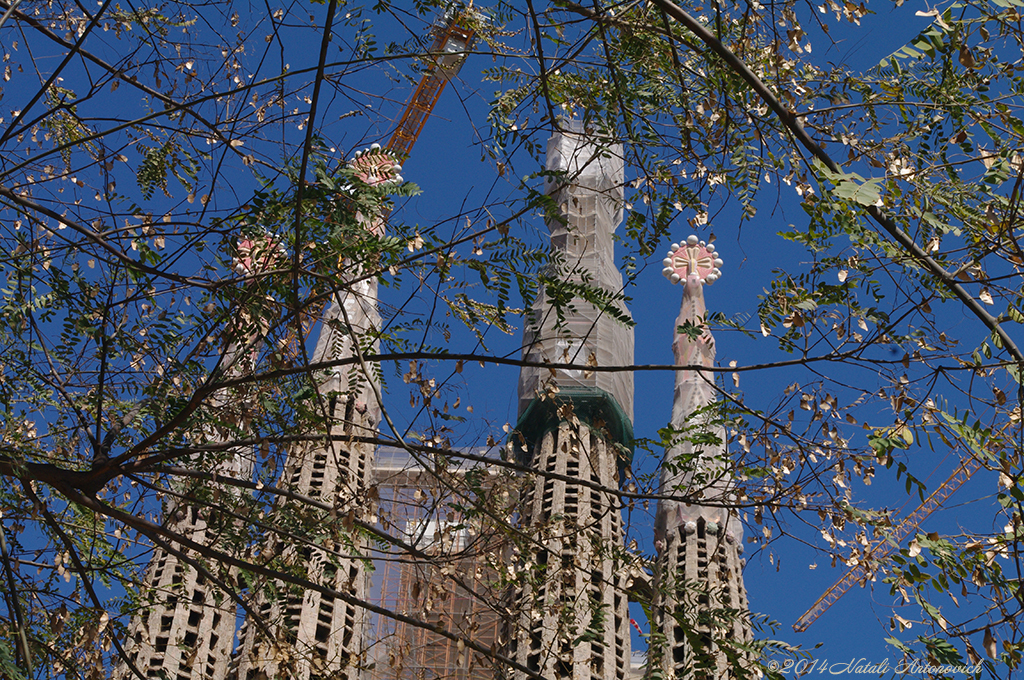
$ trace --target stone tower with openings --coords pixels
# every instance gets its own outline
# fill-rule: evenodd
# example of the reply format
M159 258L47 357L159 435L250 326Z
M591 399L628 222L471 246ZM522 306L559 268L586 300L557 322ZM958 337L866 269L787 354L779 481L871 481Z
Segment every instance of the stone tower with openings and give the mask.
M263 596L255 608L270 629L263 629L248 621L244 624L237 661L237 680L286 677L295 680L330 677L335 680L357 680L362 673L369 585L369 558L367 540L358 531L341 530L341 539L328 546L305 546L281 543L273 536L263 550L280 551L285 559L305 564L306 578L324 590L306 589L287 583L275 583L276 599ZM329 413L327 436L322 441L294 448L290 453L280 483L286 490L335 505L330 521L343 525L342 518L365 520L373 513L365 497L373 476L376 430L381 415L375 367L362 361L362 355L375 353L380 329L376 277L359 266L341 266L349 283L340 286L324 317L321 334L312 358L315 364L341 359L354 359L354 363L325 371L319 377L319 394ZM380 190L401 182L401 167L390 153L375 145L349 161L355 181ZM383 216L356 214L363 227L378 235L384 232Z
M236 633L236 602L227 594L225 586L234 579L235 569L227 568L216 574L203 567L189 547L157 539L141 592L152 593L157 602L140 609L132 619L124 647L131 666L122 660L112 672L115 680L135 677L135 670L147 677L162 677L171 680L221 680L227 676ZM222 551L235 526L216 511L217 503L210 503L215 494L228 509L241 491L227 483L212 485L203 479L174 481L164 504L164 528L199 545ZM238 313L233 336L214 375L236 377L253 371L267 329L258 305ZM282 253L274 238L261 234L238 239L233 271L246 279L245 288L258 300L260 273L278 266ZM213 423L197 436L215 445L232 439L232 429L244 421L246 410L254 407L241 388L215 391L206 410ZM252 457L244 451L214 446L207 457L217 459L212 472L220 478L249 480L252 470Z
M511 443L531 470L521 505L521 527L529 542L520 555L523 579L510 595L510 612L504 641L509 658L550 680L625 680L629 671L630 637L623 550L623 525L618 494L621 470L628 466L632 436L633 381L631 372L592 372L586 366L627 366L633 363L633 337L626 308L613 298L622 290L622 277L614 263L613 234L623 216L623 163L621 145L597 143L574 121L560 121L561 128L548 141L546 190L559 212L548 219L557 271L550 277L592 290L574 295L570 305L555 305L551 290L541 290L533 305L524 338L523 359L533 362L578 364L580 368L551 371L545 368L525 367L520 374L518 424ZM526 677L521 671L509 671L516 677Z
M658 500L655 528L656 561L654 578L652 634L648 658L647 677L667 680L685 677L700 680L723 680L734 677L734 671L744 663L743 643L749 642L751 634L740 560L743 532L739 518L727 508L730 500L730 475L713 371L700 370L714 367L715 340L707 329L703 287L719 279L722 263L713 246L690 236L684 244L673 244L663 272L673 283L684 283L683 301L675 325L673 348L677 369L671 424L675 438L662 467L659 495L693 498L693 504L678 500Z

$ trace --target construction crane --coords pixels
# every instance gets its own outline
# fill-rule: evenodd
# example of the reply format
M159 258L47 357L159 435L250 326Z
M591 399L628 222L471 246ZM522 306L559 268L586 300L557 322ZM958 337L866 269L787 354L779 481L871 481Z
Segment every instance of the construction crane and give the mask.
M417 89L407 103L402 116L386 148L404 160L409 154L448 81L457 75L475 38L475 31L468 20L475 15L471 2L465 9L449 9L431 29L434 41L429 51L429 67L420 80Z
M939 507L983 465L980 461L972 456L963 461L953 474L931 494L924 501L918 508L900 523L887 538L880 541L866 551L859 563L848 570L844 576L827 590L793 625L794 632L805 632L817 619L823 613L837 601L855 584L867 579L867 564L871 558L883 558L890 554L909 533L916 531L923 521Z
M475 39L475 30L472 26L473 19L480 17L470 2L466 7L451 7L432 25L428 35L433 36L433 42L428 52L429 65L412 96L408 99L402 116L385 149L390 155L390 159L381 158L381 179L399 166L396 161L407 159L448 81L456 77ZM313 309L300 314L303 338L309 333L314 322L321 317L327 302L322 302ZM289 357L298 355L296 331L292 329L284 343ZM379 149L378 144L370 149Z

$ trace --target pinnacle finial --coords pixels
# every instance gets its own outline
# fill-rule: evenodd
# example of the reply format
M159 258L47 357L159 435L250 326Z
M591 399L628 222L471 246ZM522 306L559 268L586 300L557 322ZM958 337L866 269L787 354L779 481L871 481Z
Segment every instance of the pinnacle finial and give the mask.
M400 173L402 168L394 154L375 143L363 151L357 151L349 162L349 166L355 173L355 177L370 186L379 186L390 183L396 185L402 184L404 180Z
M236 243L236 253L232 260L233 268L236 273L243 276L251 276L278 266L288 258L287 253L283 245L278 238L269 234L239 237Z
M667 257L663 261L664 268L661 273L673 283L686 280L690 274L696 273L700 279L701 283L712 284L721 276L720 268L724 263L715 250L715 246L706 242L691 234L683 244L673 243Z

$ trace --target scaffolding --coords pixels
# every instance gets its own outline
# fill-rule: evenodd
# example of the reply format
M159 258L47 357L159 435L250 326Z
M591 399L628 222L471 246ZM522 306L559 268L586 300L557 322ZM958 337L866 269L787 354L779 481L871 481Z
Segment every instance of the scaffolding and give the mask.
M376 486L379 499L378 520L383 531L398 539L391 545L382 545L374 561L372 597L383 609L416 619L424 625L416 625L383 615L372 617L368 639L375 641L368 651L369 680L490 680L494 674L490 661L458 641L440 635L432 629L440 628L489 649L496 643L500 620L496 565L501 553L494 535L479 521L461 508L473 506L473 498L466 498L465 468L429 469L402 449L380 448L377 455ZM480 489L489 488L485 472Z

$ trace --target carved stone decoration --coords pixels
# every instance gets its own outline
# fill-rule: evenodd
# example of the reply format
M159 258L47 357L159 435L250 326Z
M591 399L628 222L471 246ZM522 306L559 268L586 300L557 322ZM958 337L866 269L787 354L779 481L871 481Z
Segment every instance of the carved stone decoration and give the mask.
M663 262L664 268L662 272L673 283L687 280L690 274L696 273L702 283L713 284L721 275L720 267L724 265L723 260L717 255L715 246L698 239L697 235L690 235L684 244L673 243L667 257Z
M735 670L746 658L733 643L743 644L752 638L742 575L742 524L729 507L732 496L724 429L716 412L718 393L712 370L715 362L715 341L707 325L703 286L719 279L723 262L712 246L692 235L682 244L673 244L664 264L663 274L673 283L684 283L683 297L675 326L673 350L677 370L671 423L676 438L666 453L658 494L678 497L659 499L655 524L655 545L658 553L654 572L652 636L648 656L647 678L695 678L699 680L724 680L735 676Z
M354 171L356 179L372 187L378 187L386 184L401 185L404 181L400 173L402 168L395 156L378 144L373 144L367 149L355 153L353 158L348 162L349 168Z

